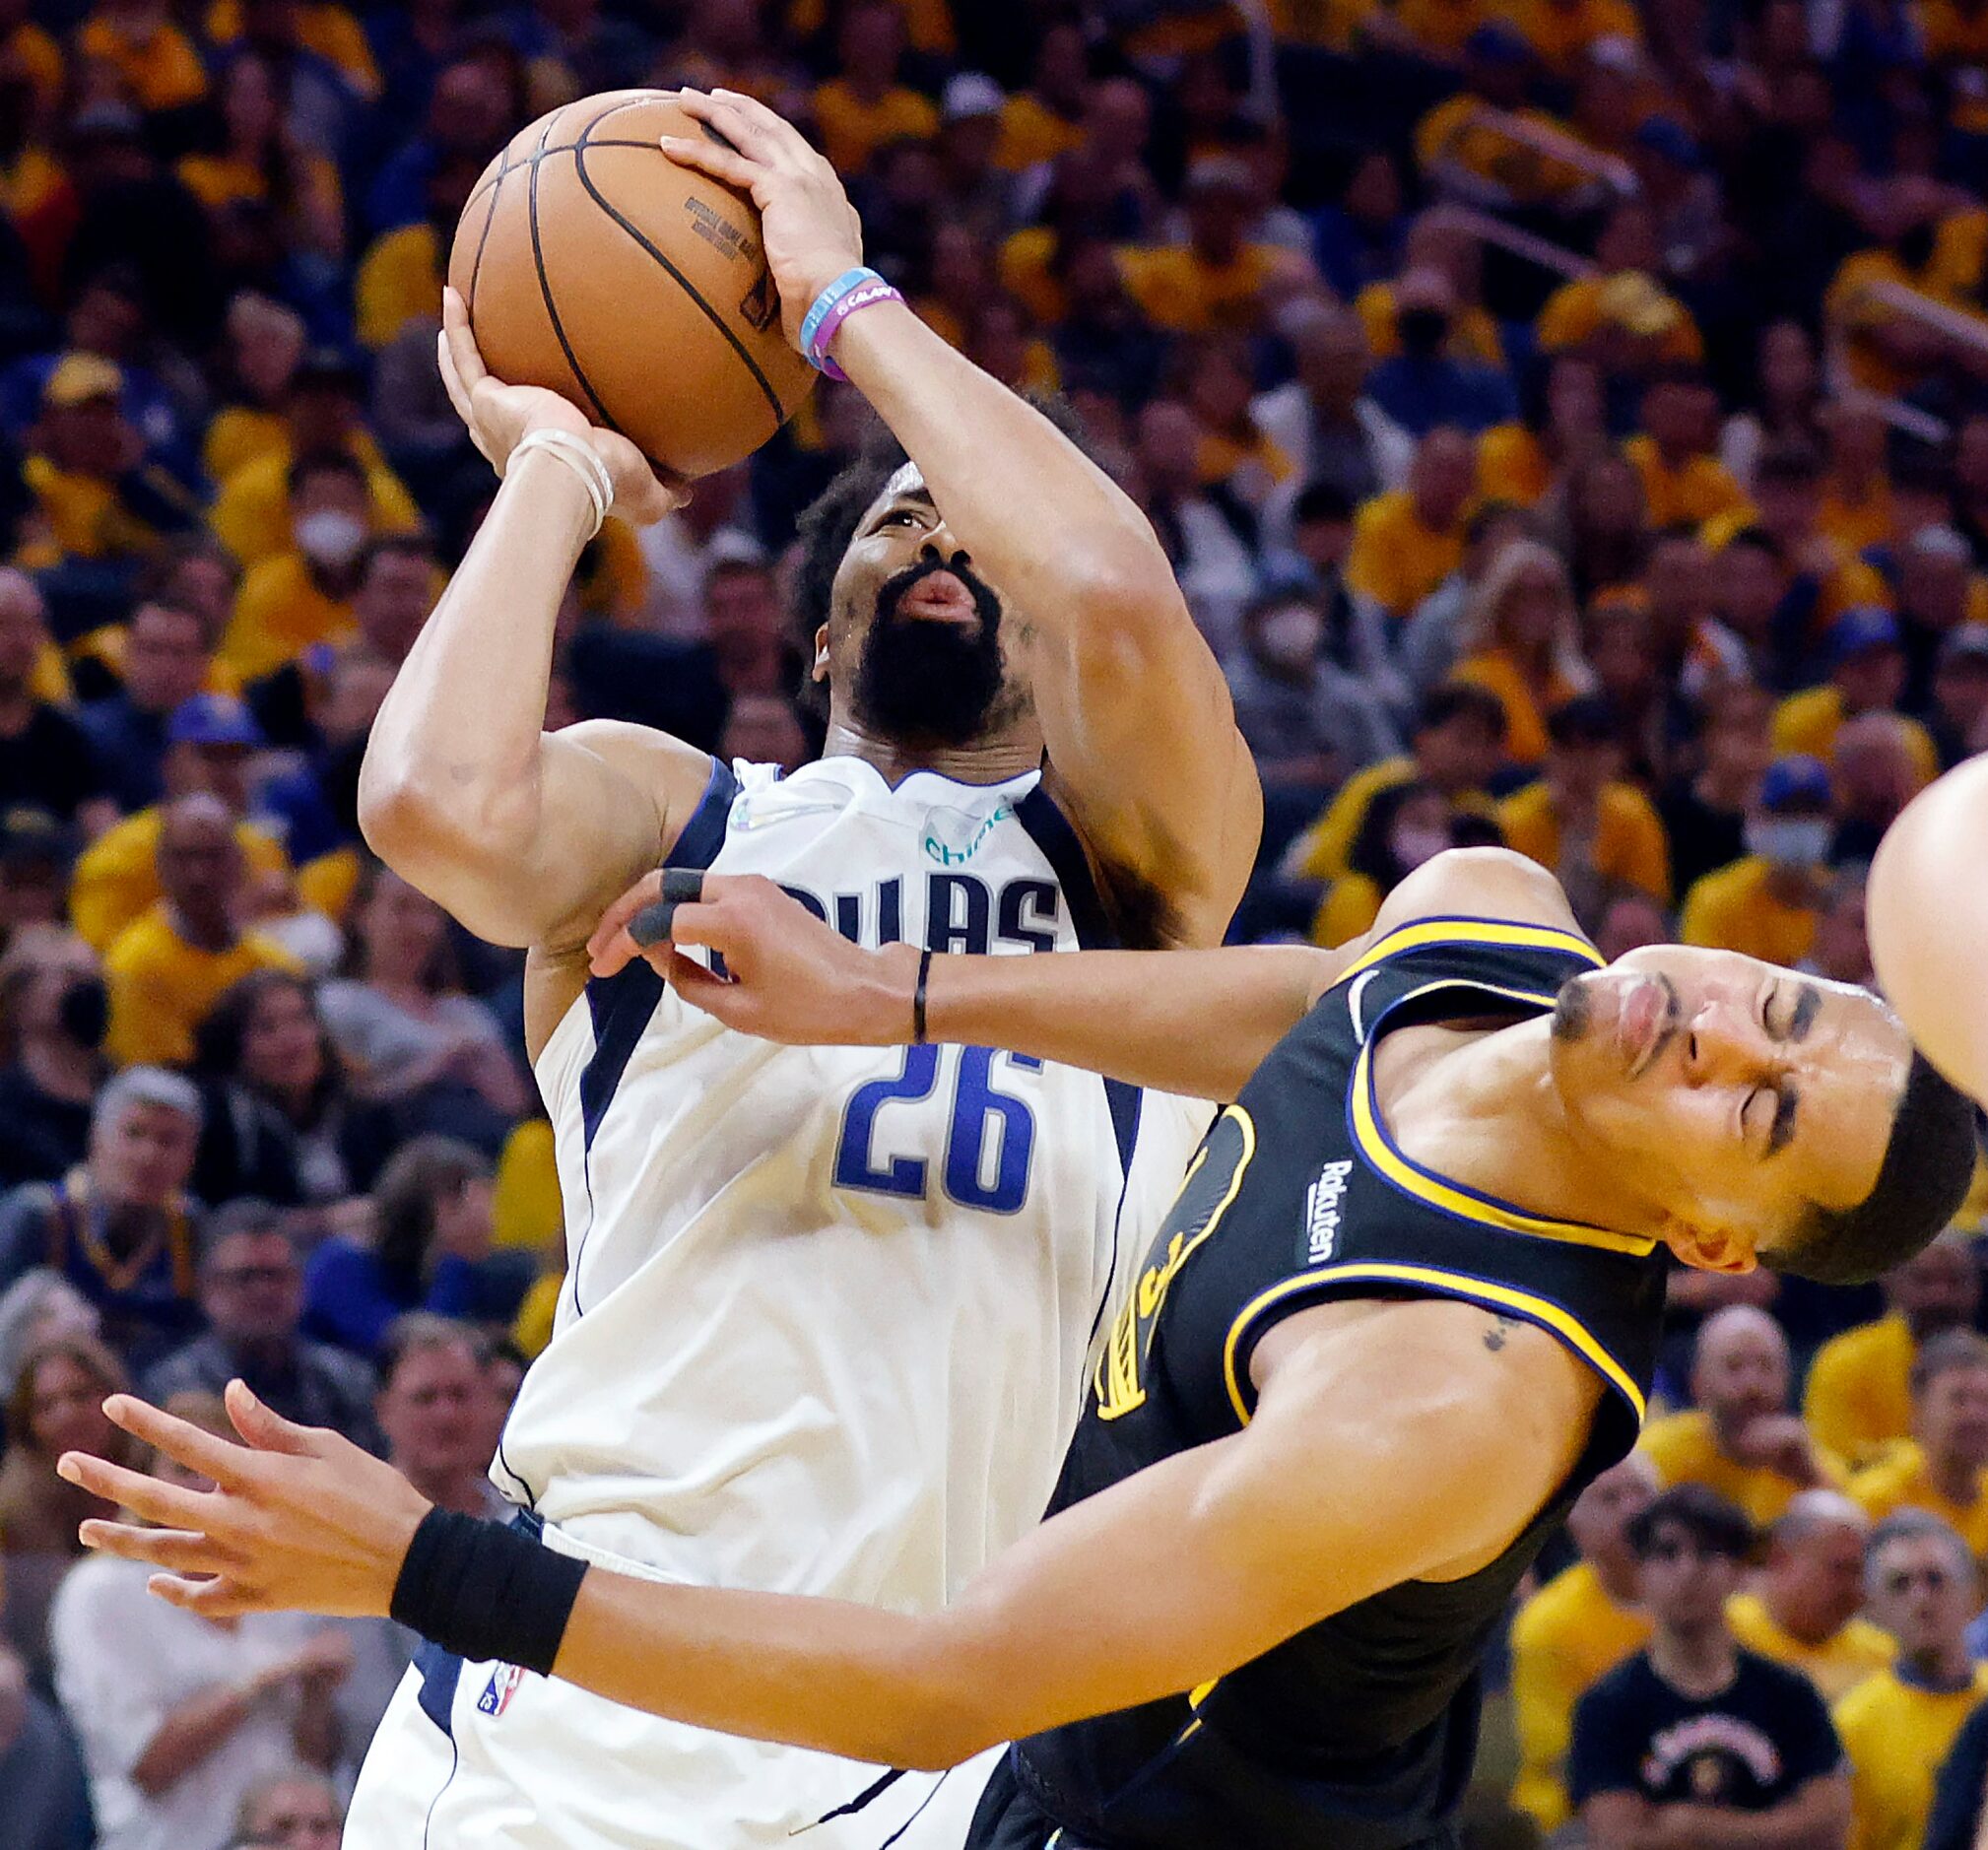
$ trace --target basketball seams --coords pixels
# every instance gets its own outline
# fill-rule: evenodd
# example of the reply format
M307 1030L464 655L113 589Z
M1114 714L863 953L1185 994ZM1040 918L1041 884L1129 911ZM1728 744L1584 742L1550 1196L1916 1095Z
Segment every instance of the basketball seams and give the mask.
M560 154L574 152L577 143L563 143L545 147L517 161L508 161L490 178L482 182L465 203L465 211L486 191L497 187L506 176ZM640 150L656 150L657 143L643 140L616 138L588 142L588 146L598 148Z
M545 265L538 211L538 185L539 164L535 159L532 163L528 193L528 222L533 258L542 300L550 323L574 379L604 426L620 434L626 435L602 403L580 365L558 311ZM552 122L548 121L541 137L541 151L550 133Z
M589 147L612 145L590 143L589 136L594 124L590 123L572 149L577 176L595 205L666 272L717 330L756 382L772 412L774 432L785 424L787 413L767 376L738 335L665 252L664 252L599 189L587 169L585 157Z

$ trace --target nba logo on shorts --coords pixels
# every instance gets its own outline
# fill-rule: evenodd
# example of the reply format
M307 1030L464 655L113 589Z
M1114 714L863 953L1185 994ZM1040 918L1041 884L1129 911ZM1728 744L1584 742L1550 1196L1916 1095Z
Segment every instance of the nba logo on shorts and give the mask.
M495 1667L488 1685L477 1705L478 1713L495 1718L501 1717L508 1706L525 1673L520 1667L500 1664Z

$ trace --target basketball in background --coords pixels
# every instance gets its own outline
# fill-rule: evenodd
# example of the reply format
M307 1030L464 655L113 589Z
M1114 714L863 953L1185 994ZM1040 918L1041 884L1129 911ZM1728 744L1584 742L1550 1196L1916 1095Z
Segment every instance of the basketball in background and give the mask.
M1872 866L1867 892L1868 934L1879 983L1923 1053L1948 1080L1979 1101L1988 1101L1988 755L1967 760L1939 779L1909 804L1885 835Z
M464 298L482 357L496 378L555 389L596 423L626 434L664 470L689 479L726 468L758 450L803 401L815 374L781 336L780 307L763 256L758 212L748 195L668 160L657 144L664 134L690 138L712 133L682 110L673 92L624 91L594 96L557 109L520 132L483 173L458 223L447 278Z

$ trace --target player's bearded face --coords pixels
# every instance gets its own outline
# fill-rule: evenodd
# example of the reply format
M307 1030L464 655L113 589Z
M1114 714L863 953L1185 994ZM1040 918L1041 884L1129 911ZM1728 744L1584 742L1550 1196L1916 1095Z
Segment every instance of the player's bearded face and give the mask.
M997 595L961 558L949 562L929 549L926 556L889 577L878 590L874 618L862 641L853 692L854 709L868 726L892 738L953 746L964 745L984 734L1003 702L1005 672L1000 633L1002 607ZM941 573L963 591L972 609L958 616L911 615L905 608L907 599ZM925 603L942 587L928 587Z

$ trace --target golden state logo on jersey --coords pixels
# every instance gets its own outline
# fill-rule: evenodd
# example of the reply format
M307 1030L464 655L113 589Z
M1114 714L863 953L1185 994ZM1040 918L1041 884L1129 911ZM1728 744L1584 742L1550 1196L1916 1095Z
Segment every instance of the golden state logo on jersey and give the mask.
M1235 1198L1255 1150L1255 1129L1248 1112L1232 1103L1216 1119L1191 1162L1178 1195L1161 1223L1137 1283L1114 1325L1094 1377L1095 1412L1099 1420L1115 1420L1141 1406L1146 1398L1143 1379L1157 1322L1173 1281L1195 1251L1209 1238Z

